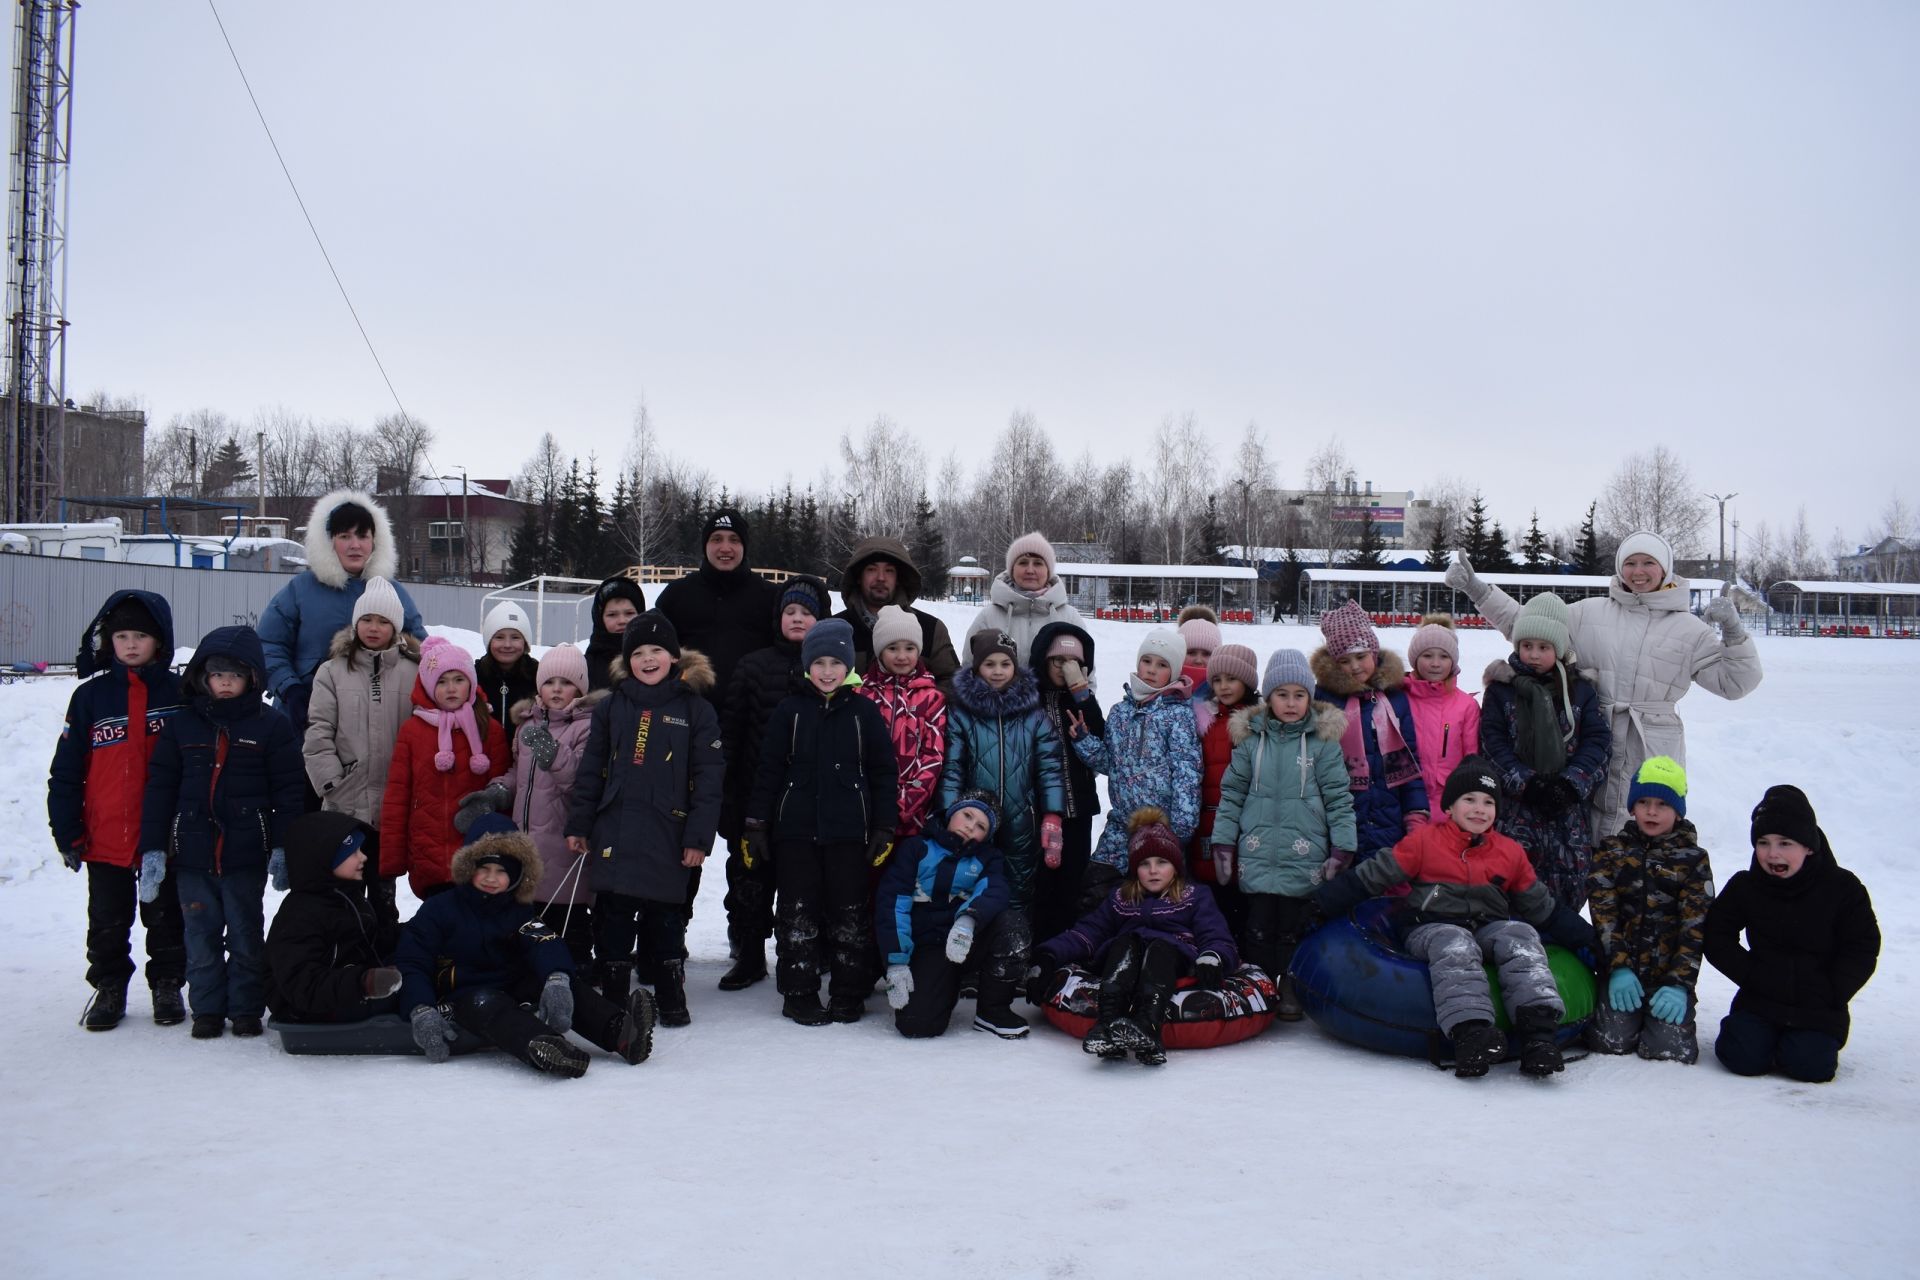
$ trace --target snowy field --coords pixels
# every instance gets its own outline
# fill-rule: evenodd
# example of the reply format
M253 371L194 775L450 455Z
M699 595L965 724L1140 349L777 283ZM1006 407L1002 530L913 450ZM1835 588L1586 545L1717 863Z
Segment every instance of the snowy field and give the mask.
M1920 770L1920 643L1762 638L1765 684L1739 704L1697 690L1681 704L1691 740L1691 811L1722 880L1748 863L1747 812L1771 782L1805 787L1839 856L1871 889L1887 941L1879 972L1853 1005L1854 1033L1830 1086L1733 1078L1708 1057L1695 1067L1590 1057L1543 1083L1502 1068L1478 1083L1341 1045L1304 1022L1225 1049L1176 1055L1162 1070L1096 1063L1050 1026L1012 1044L970 1031L964 1014L945 1039L910 1044L897 1036L877 995L863 1024L809 1029L780 1020L771 981L734 995L714 989L727 957L717 862L689 934L692 1027L660 1031L652 1060L632 1069L603 1054L579 1082L546 1080L494 1054L453 1060L288 1058L274 1040L190 1043L186 1027L154 1028L137 978L127 1023L105 1035L81 1031L85 882L62 868L46 831L43 782L71 683L56 679L0 688L0 942L7 1011L0 1037L0 1232L15 1276L1111 1276L1672 1274L1910 1276L1920 1249L1920 1026L1912 980L1920 890L1912 814ZM1103 704L1117 697L1143 626L1094 623ZM1281 644L1312 649L1317 631L1264 625L1226 629L1264 657ZM1700 985L1702 1038L1709 1041L1732 988L1710 969ZM1495 635L1463 634L1467 687L1503 648ZM958 637L973 610L935 605Z

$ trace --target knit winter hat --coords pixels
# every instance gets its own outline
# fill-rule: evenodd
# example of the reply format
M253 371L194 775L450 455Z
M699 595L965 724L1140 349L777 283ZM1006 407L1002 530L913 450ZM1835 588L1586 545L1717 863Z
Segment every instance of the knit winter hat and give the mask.
M942 822L950 822L954 815L964 809L972 808L978 810L986 817L989 827L985 842L991 842L998 831L1000 819L992 792L974 790L963 793L959 799L945 809Z
M1808 798L1799 788L1784 784L1770 787L1751 814L1750 843L1757 846L1760 838L1768 834L1786 837L1812 850L1828 849L1827 841Z
M622 575L606 579L596 588L591 609L593 627L596 632L605 632L603 617L606 606L615 599L623 599L634 605L636 612L645 612L647 605L644 593L638 583Z
M1478 756L1472 756L1463 760L1448 776L1443 788L1441 809L1448 812L1463 795L1476 792L1487 795L1494 803L1497 809L1501 796L1497 770L1486 758Z
M1054 635L1050 641L1044 657L1049 659L1056 657L1070 657L1085 664L1085 646L1079 637L1065 631L1060 631Z
M1687 777L1682 765L1669 756L1654 756L1643 762L1629 788L1626 807L1630 810L1641 798L1656 798L1664 801L1683 817L1686 811Z
M118 632L127 631L137 632L157 639L161 633L158 623L150 609L137 598L129 597L122 600L108 613L101 626L101 634L109 639Z
M1005 558L1005 569L1010 575L1016 559L1025 554L1037 555L1044 560L1049 577L1055 576L1056 560L1055 552L1050 543L1041 533L1034 531L1022 535L1009 544Z
M829 612L827 599L816 582L805 578L794 578L785 584L780 597L777 613L783 613L788 605L797 603L806 608L816 620L826 617Z
M396 589L386 578L375 576L364 580L364 588L353 608L354 621L370 615L382 618L390 622L397 634L405 630L405 611Z
M484 775L492 763L485 753L475 710L475 701L478 687L474 659L464 648L439 636L431 636L422 644L418 679L430 702L440 677L451 670L465 674L469 682L468 699L462 707L450 712L435 706L430 708L414 707L412 714L437 728L437 742L433 762L436 770L443 773L452 771L457 760L452 743L452 731L459 728L469 745L469 770L476 775Z
M1364 652L1378 653L1380 649L1379 641L1368 615L1356 601L1350 600L1322 615L1319 625L1325 639L1328 654L1336 659L1350 654Z
M1437 648L1448 654L1452 662L1454 675L1458 674L1460 669L1459 648L1451 615L1442 613L1426 615L1414 633L1407 649L1408 666L1413 667L1422 653Z
M872 629L872 652L876 658L892 643L906 640L918 648L923 644L923 634L917 618L904 609L894 605L886 605L879 611Z
M521 606L509 601L503 601L488 612L484 620L482 631L483 650L489 649L496 632L505 629L518 630L524 642L531 643L533 630L527 614Z
M1570 612L1565 602L1555 593L1547 592L1532 597L1525 602L1513 627L1511 637L1516 646L1524 639L1540 640L1552 645L1557 658L1564 663L1572 660L1570 636L1568 625Z
M1186 643L1180 632L1171 628L1155 628L1147 633L1141 642L1135 659L1153 655L1163 658L1177 675L1185 661Z
M679 637L671 621L657 609L645 611L631 622L622 635L622 655L630 661L635 650L642 645L654 645L666 650L676 661L681 655Z
M331 853L329 870L336 870L349 858L364 845L367 835L366 827L356 825L335 848Z
M730 531L737 535L744 549L748 541L748 524L743 514L733 508L717 508L709 516L701 532L701 544L703 548L714 532L718 530Z
M1237 644L1223 644L1215 649L1208 663L1207 670L1208 679L1223 674L1238 679L1250 690L1256 688L1258 679L1257 654L1249 647Z
M1634 554L1644 554L1654 559L1663 569L1666 577L1670 578L1674 570L1674 554L1671 546L1665 538L1654 532L1640 531L1631 534L1621 542L1616 551L1615 573L1620 574L1626 560Z
M1163 811L1153 806L1144 806L1134 811L1128 820L1128 876L1137 878L1140 864L1149 858L1160 857L1172 863L1179 874L1186 875L1186 866L1181 845L1171 828Z
M477 687L477 678L474 657L461 646L441 636L430 636L422 643L418 674L419 683L431 699L441 675L450 672L457 672L466 675L470 683Z
M1315 693L1316 685L1309 660L1301 651L1294 649L1279 649L1270 656L1260 688L1262 698L1270 697L1274 691L1285 685L1297 685L1306 689L1310 697Z
M1019 661L1016 643L1007 632L995 630L982 630L968 638L969 668L976 672L987 659L997 653L1007 655L1017 667Z
M835 658L851 669L855 659L853 628L845 619L827 618L818 622L807 634L801 645L801 659L803 670L810 670L814 662L821 658Z
M252 668L242 659L226 653L215 653L209 655L202 664L202 669L206 675L221 675L236 676L251 680L253 673Z
M520 887L525 870L523 860L507 851L508 842L496 841L473 859L472 866L477 871L480 866L495 865L507 872L509 883L505 892L511 894ZM486 813L474 819L466 833L465 844L471 846L488 837L517 834L519 829L505 816L495 813Z
M536 690L544 685L547 680L557 678L566 680L582 693L588 692L589 679L586 661L581 651L572 644L561 644L551 649L539 660L536 678Z
M1189 650L1203 649L1211 653L1221 647L1223 638L1217 623L1217 615L1209 608L1203 605L1191 605L1182 610L1176 624Z

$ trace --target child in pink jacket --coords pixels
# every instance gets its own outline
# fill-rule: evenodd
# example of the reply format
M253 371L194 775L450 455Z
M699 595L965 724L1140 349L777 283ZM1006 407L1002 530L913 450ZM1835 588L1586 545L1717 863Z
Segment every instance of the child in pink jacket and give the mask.
M864 676L858 693L876 704L889 727L898 769L898 824L894 835L901 840L921 833L941 777L947 730L946 701L920 654L921 635L917 618L892 605L881 608L873 627L871 664Z
M1409 674L1404 689L1414 717L1418 759L1430 799L1442 795L1448 776L1469 756L1479 755L1480 707L1472 696L1458 688L1459 649L1450 614L1428 614L1414 633L1408 649Z

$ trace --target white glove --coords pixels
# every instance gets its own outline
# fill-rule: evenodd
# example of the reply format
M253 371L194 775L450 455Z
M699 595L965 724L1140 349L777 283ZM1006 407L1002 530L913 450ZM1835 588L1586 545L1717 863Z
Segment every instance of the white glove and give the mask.
M1471 595L1475 587L1479 586L1479 580L1470 561L1463 551L1455 550L1451 556L1449 564L1443 575L1446 585L1458 591Z
M886 972L887 998L889 1006L897 1010L905 1007L914 988L913 977L909 966L902 964L889 965Z
M964 914L957 919L951 929L945 943L945 956L951 962L957 964L962 963L969 954L974 937L975 928L974 917L970 914Z

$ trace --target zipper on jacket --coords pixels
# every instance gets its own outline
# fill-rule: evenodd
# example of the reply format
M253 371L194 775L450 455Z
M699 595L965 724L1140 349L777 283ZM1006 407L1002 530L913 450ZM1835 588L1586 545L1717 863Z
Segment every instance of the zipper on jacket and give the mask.
M1441 758L1444 761L1447 755L1450 739L1450 732L1451 726L1449 721L1443 724L1443 734Z
M221 874L224 839L224 831L219 820L215 799L217 788L226 761L228 736L225 727L216 730L215 760L209 783L208 798L209 816L216 832L213 852L214 874Z

